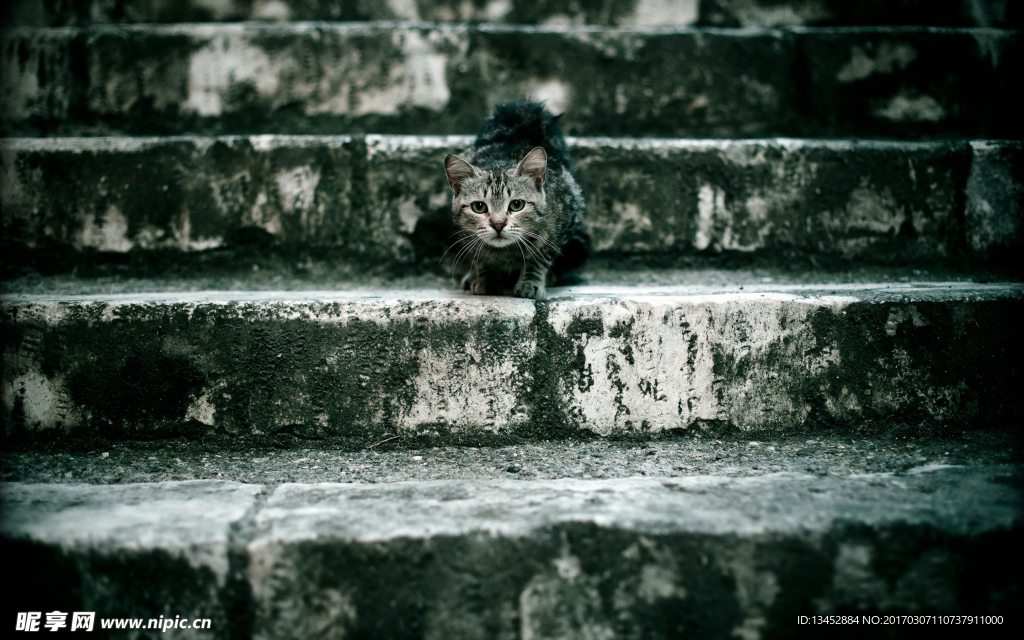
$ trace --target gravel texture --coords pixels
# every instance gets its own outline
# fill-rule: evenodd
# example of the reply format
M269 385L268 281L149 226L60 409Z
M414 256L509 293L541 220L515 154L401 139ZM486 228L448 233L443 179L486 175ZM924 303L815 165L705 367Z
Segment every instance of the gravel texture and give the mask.
M348 451L326 448L248 449L227 450L181 441L154 443L113 443L104 448L82 452L26 451L5 453L0 468L0 480L33 483L86 483L107 484L177 480L218 479L271 485L288 482L316 482L371 483L416 480L517 478L524 479L719 476L735 477L756 476L785 471L840 476L863 473L899 473L928 465L964 465L1013 464L1021 462L1019 439L1010 430L973 432L952 438L884 437L794 437L766 440L689 438L655 441L583 441L543 442L493 448L447 447L412 449L402 447L401 439L382 443L368 450Z

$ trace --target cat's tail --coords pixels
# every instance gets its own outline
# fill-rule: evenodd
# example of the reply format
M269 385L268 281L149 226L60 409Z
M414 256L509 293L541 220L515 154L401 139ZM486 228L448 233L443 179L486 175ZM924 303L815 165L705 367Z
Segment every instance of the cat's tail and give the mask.
M557 121L558 117L551 114L542 103L527 99L498 105L483 123L479 132L475 146L479 149L496 145L512 151L512 155L522 157L535 147L543 147L547 153L549 166L571 169L571 156L563 134Z

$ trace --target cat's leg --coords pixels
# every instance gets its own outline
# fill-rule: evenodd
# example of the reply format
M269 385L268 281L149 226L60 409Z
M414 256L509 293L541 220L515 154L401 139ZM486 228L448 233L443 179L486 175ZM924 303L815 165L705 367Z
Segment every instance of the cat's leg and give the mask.
M546 296L546 283L549 272L549 263L536 261L528 261L524 266L520 274L519 279L513 290L513 294L518 297L529 298L537 300L544 300Z
M489 272L486 268L478 264L474 264L469 273L467 273L462 282L463 288L474 294L485 295L488 293L489 285L488 287Z

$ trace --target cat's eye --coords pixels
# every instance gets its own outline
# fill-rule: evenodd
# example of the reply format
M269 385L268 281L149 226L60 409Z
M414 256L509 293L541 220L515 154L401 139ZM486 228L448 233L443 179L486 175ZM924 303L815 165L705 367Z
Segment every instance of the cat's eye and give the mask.
M509 204L509 211L518 211L522 210L525 206L525 201L521 199L513 199Z
M479 214L486 213L487 211L487 206L485 202L481 201L473 201L470 206L472 211Z

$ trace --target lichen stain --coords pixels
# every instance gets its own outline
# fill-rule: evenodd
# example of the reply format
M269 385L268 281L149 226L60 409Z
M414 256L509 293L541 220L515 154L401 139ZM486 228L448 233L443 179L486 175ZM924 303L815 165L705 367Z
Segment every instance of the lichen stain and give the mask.
M3 402L5 413L9 418L10 425L31 430L48 430L60 427L67 431L79 424L79 412L69 395L61 377L51 378L34 371L28 371L7 381L3 387Z
M403 43L403 52L406 58L406 71L409 90L408 102L413 106L438 111L446 108L451 96L447 81L447 70L448 56L436 51L432 45L420 32L410 30L405 36Z
M441 111L448 105L451 95L447 78L448 55L438 50L446 43L438 42L432 33L426 37L420 31L410 29L396 32L392 38L391 60L384 55L373 64L387 70L387 76L384 82L367 77L364 85L348 87L349 96L348 101L355 106L347 110L352 116L371 115L395 115L405 108L417 107L433 111ZM355 78L361 77L356 71Z
M568 580L556 571L537 575L522 591L519 600L520 636L523 640L554 640L560 638L585 638L593 640L611 640L616 637L614 624L606 618L600 589L600 578L595 576L576 576Z
M283 71L279 61L272 60L265 51L249 42L238 32L211 38L204 46L197 49L191 54L188 79L188 98L184 105L186 111L193 112L201 116L219 116L229 109L230 92L237 86L246 85L253 87L261 98L268 99L278 93L280 77Z
M490 354L487 359L468 358L456 350L438 352L428 346L418 352L419 372L411 382L414 391L415 403L407 410L403 410L398 417L399 428L407 432L417 432L430 425L438 424L458 428L464 432L489 431L497 433L513 431L528 419L525 414L518 412L519 400L509 382L519 374L519 361L513 354ZM471 352L479 348L471 344L466 351Z
M417 206L415 198L411 198L402 202L398 208L398 216L402 223L400 231L404 233L410 234L414 233L418 221L424 214L422 210Z
M119 252L123 253L131 250L135 244L129 237L129 221L116 206L110 204L98 225L94 216L88 213L85 217L78 246L98 249L102 251Z
M607 336L582 334L569 339L577 359L562 388L569 404L582 417L584 427L602 435L645 429L653 433L686 427L698 421L727 421L746 429L769 429L801 421L809 412L799 394L792 394L792 386L801 384L810 375L824 375L840 363L839 352L826 344L812 350L819 338L808 321L815 312L838 314L852 300L839 298L802 302L784 293L759 297L756 304L730 296L640 297L614 305L593 305L600 309L602 326L629 326L629 331L610 331ZM557 334L565 335L572 318L593 313L586 303L560 303L552 309L550 321Z
M727 564L736 584L736 600L740 607L743 617L742 621L733 629L732 635L742 640L760 640L763 632L769 623L768 617L778 596L782 590L777 577L773 571L760 570L758 559L761 554L754 545L742 545L731 554Z
M699 251L705 250L712 246L712 242L715 237L715 229L720 220L728 220L729 214L725 204L725 191L710 185L705 184L699 188L697 206L698 210L697 225L693 241L693 247Z
M626 251L632 250L641 252L648 251L652 248L650 244L640 239L649 236L653 227L650 217L634 203L617 201L612 203L610 215L599 219L591 220L588 226L595 239L595 250L604 251L611 249Z
M1024 218L1021 214L1024 197L1024 186L1014 176L1020 174L1021 160L1020 146L1006 148L1001 145L983 141L973 141L971 145L972 159L966 192L967 196L966 222L969 246L980 257L989 257L1001 253L1007 256L1017 257L1024 235L1021 230Z
M307 238L315 236L311 231L321 226L321 219L324 214L324 206L321 202L319 208L315 207L317 190L321 179L319 167L304 165L276 172L275 181L282 211L287 216L297 218L301 237ZM279 221L276 230L269 225L264 227L273 235L281 235L281 225Z
M907 43L898 43L894 44L888 41L883 41L875 48L873 56L861 46L855 46L851 48L849 61L841 68L836 77L840 83L846 84L865 79L875 74L889 74L898 68L903 70L918 57L917 51Z
M18 38L5 37L0 40L0 112L5 120L20 121L37 114L36 106L47 101L40 99L44 93L35 70L42 55L41 48L37 45L32 46L29 59L20 59L19 51L26 49L26 42Z
M572 86L557 79L553 79L545 81L530 80L524 87L522 93L537 101L544 103L550 112L557 116L568 112L572 105Z
M698 18L699 8L697 0L636 0L634 11L628 18L618 21L619 25L642 26L666 26L677 27L695 24Z
M215 426L215 420L216 406L211 401L211 393L205 392L188 406L185 417L186 420L194 420L202 424L209 426Z
M920 327L925 326L930 323L918 310L915 305L909 305L905 306L895 306L890 309L885 325L885 331L888 336L895 337L900 324L908 320L911 321L914 327Z
M946 110L934 97L924 94L920 94L904 88L886 103L876 107L872 111L873 116L894 122L939 122L945 119L947 114Z

